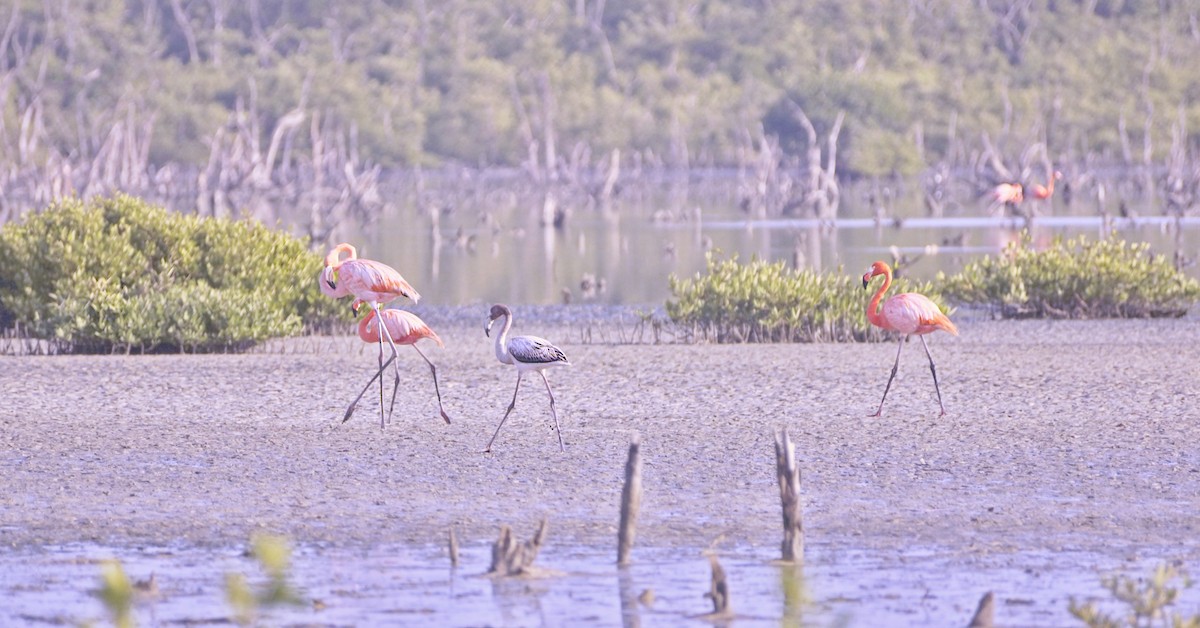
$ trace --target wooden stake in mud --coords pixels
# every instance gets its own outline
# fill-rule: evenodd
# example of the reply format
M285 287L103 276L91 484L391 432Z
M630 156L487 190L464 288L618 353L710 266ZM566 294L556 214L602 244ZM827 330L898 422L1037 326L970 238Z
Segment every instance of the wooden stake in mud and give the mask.
M993 593L989 591L981 598L976 612L967 628L992 628L994 624L994 597Z
M499 577L530 574L533 562L536 558L544 540L548 524L548 520L543 517L533 539L524 543L519 543L515 538L510 527L506 525L502 526L498 540L493 544L491 565L487 575Z
M625 471L624 487L622 492L622 496L618 537L618 565L624 566L630 564L630 553L634 542L637 516L639 511L642 493L641 479L640 442L640 435L634 434L631 440Z
M782 560L788 562L801 562L803 558L803 530L799 495L800 483L800 472L795 457L795 448L785 428L775 435L776 468L781 500L784 537L782 544Z
M451 567L457 567L459 559L459 546L455 531L453 527L450 527L448 534L448 544Z

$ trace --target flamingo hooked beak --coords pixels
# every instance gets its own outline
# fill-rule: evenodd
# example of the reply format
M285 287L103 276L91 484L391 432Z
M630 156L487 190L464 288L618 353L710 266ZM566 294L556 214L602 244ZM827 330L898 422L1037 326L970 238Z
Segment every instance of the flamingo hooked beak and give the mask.
M336 283L334 279L336 273L327 265L323 271L322 276L327 285L332 289L335 290L337 289Z
M490 338L490 330L496 319L492 318L490 319L489 319L488 323L485 328L485 335Z
M867 273L863 275L862 280L863 287L865 290L868 286L869 282L873 275L871 273Z

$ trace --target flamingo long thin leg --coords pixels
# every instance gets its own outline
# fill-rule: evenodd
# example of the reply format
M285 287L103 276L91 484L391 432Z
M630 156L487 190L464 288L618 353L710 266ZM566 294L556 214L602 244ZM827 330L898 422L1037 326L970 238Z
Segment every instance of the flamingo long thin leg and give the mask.
M387 421L390 425L390 420L393 413L399 384L401 380L398 369L394 376L393 392L392 393L387 416Z
M550 406L555 425L555 429L557 434L560 447L560 451L565 451L555 407L555 400L544 371L538 371L542 378L547 390L550 400Z
M443 407L437 377L437 370L435 366L420 349L415 344L411 346L417 351L430 367L435 387L435 392L437 396L441 416L448 425L452 422L449 416L445 411Z
M342 422L347 422L356 409L357 404L371 387L375 380L381 378L384 371L395 359L394 356L386 362L382 364L374 376L370 379L356 398L348 407Z
M380 425L382 430L384 427L384 412L383 408L384 400L384 386L382 377L383 365L383 354L382 335L379 340L379 349L378 358L380 369L379 399L380 417Z
M486 453L490 453L491 447L501 428L511 412L515 407L515 403L521 380L522 375L520 371L518 371L518 376L514 393L513 398L508 407L505 414L484 451Z
M940 409L941 411L939 417L945 416L945 411L941 396L937 378L936 369L932 357L925 340L924 341L924 336L920 336L923 345L926 353L929 360L931 372L932 373Z
M380 358L381 364L383 355L382 342L383 338L387 339L388 343L392 350L393 358L398 358L398 350L391 336L386 324L383 324L382 309L380 303L376 303L372 306L376 313L376 320L380 321L379 328L381 331L379 343L380 343ZM381 378L380 383L380 408L381 430L384 426L383 397L383 383ZM398 362L396 365L396 385L398 386L400 376ZM394 393L393 394L393 406L394 404Z
M897 372L898 367L898 363L903 346L908 337L906 334L900 338L897 354L891 373L877 412L870 416L875 417L880 417L883 405L893 380Z

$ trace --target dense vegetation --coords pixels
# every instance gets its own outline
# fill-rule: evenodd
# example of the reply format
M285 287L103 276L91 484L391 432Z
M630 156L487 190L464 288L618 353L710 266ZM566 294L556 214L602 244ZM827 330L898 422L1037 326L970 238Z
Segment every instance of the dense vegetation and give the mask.
M782 262L769 263L757 259L743 265L735 259L719 260L709 255L706 273L690 279L669 278L673 299L666 304L667 315L692 339L720 342L813 342L878 340L884 338L883 332L870 326L865 316L865 309L872 292L864 291L859 276L842 273L820 273L810 270L791 270ZM920 291L938 303L941 299L931 284L916 284L901 278L895 281L891 293Z
M56 351L93 352L213 351L242 349L267 338L290 335L336 318L336 304L319 293L315 280L323 261L308 249L306 242L254 222L194 217L167 211L127 196L88 201L68 201L0 229L0 327L19 326L25 334L51 341Z
M60 159L86 165L105 148L126 147L106 168L177 163L203 166L223 137L252 138L235 149L260 154L285 119L292 134L282 151L311 152L309 126L340 129L341 148L385 167L440 164L509 165L600 157L615 147L652 164L703 165L739 163L766 136L777 136L785 152L801 155L805 136L792 104L800 105L823 135L844 111L840 172L863 175L910 174L934 163L967 164L979 157L985 136L1010 160L1038 141L1046 143L1052 157L1162 163L1172 151L1195 145L1189 130L1200 128L1200 25L1196 3L1135 0L892 0L822 0L815 2L642 2L603 0L509 2L489 0L328 2L131 0L113 3L66 3L14 0L0 15L0 173Z
M971 262L960 273L921 285L898 278L887 295L913 291L923 293L946 311L945 301L987 307L1004 318L1110 318L1183 316L1200 298L1200 283L1175 269L1166 259L1150 252L1147 244L1111 239L1090 242L1082 238L1058 240L1043 250L1035 250L1027 239L1009 245L1001 255ZM706 272L689 279L669 278L672 297L666 304L667 315L685 336L696 341L735 342L807 342L880 340L885 334L869 326L864 312L870 296L862 290L858 276L842 272L822 274L807 270L790 270L784 262L768 263L757 260L742 265L736 259L718 260L710 256Z
M1003 317L1096 318L1157 317L1182 316L1200 297L1200 284L1174 268L1166 257L1152 253L1146 243L1129 243L1115 238L1093 241L1081 237L1068 240L1058 239L1044 250L1035 250L1027 241L1011 243L998 257L989 256L967 264L961 272L949 278L940 277L945 295L959 302L989 306Z

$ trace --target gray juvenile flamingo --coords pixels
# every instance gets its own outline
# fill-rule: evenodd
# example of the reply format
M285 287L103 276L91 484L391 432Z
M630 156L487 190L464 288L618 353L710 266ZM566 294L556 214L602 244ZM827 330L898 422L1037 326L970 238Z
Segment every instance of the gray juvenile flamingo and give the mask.
M514 407L521 380L523 374L529 371L537 371L542 378L550 399L550 406L561 451L565 451L555 408L555 400L544 371L550 367L570 364L562 351L547 340L539 337L526 335L507 337L512 324L512 312L508 306L501 304L492 305L488 322L485 332L489 337L493 324L499 319L503 319L502 329L495 339L495 354L500 363L512 365L516 368L518 376L512 400L494 434L484 451L489 452L498 433Z

